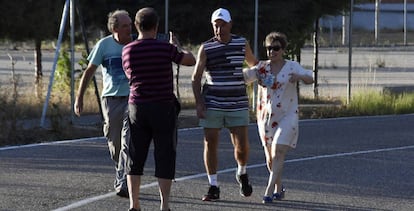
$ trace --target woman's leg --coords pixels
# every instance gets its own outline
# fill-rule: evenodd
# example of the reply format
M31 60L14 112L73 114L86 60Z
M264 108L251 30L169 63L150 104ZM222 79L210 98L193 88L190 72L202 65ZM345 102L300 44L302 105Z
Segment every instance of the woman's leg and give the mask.
M264 151L266 160L266 165L269 172L270 174L272 170L272 158L271 149L271 145L265 145L267 146L263 146Z
M265 192L265 196L270 196L275 192L280 192L282 188L281 183L282 174L284 165L285 156L290 146L286 145L276 144L272 144L271 149L271 169L270 173L267 187Z
M274 160L276 165L275 164L275 169L277 169L275 173L275 178L276 176L275 183L275 188L276 188L275 192L280 193L282 190L282 175L284 166L285 158L285 157L287 153L291 146L278 144L276 146L276 155Z

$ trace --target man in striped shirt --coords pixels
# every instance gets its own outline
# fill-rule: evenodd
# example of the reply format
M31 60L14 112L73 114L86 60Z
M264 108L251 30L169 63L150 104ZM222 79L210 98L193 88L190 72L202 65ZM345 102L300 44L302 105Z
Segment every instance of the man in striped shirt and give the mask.
M249 106L247 93L242 71L244 60L249 67L254 65L258 62L245 38L231 34L232 22L229 11L220 7L212 13L211 22L215 36L201 45L198 52L197 60L192 79L192 87L196 102L197 114L200 121L200 126L204 127L204 162L207 173L210 186L207 194L203 196L202 201L214 201L219 199L220 191L217 180L217 151L219 139L219 133L222 127L228 128L231 134L231 140L234 146L234 155L238 165L236 176L237 181L240 186L240 194L243 196L250 196L252 192L252 186L250 185L246 171L249 149L247 126L249 122ZM202 88L201 81L204 71L206 79Z
M143 172L151 141L154 141L155 175L158 179L159 189L161 200L160 210L169 210L169 199L172 180L175 176L176 147L177 129L177 114L178 108L173 86L173 75L172 62L179 64L190 66L195 64L195 59L193 55L190 51L183 50L175 36L171 32L169 42L157 40L156 38L158 29L159 17L154 9L148 7L140 9L136 14L135 19L135 24L136 28L139 33L138 39L125 46L122 53L122 64L130 85L129 105L128 105L130 128L130 138L128 168L128 176L127 176L130 204L130 211L140 210L139 196L141 179Z

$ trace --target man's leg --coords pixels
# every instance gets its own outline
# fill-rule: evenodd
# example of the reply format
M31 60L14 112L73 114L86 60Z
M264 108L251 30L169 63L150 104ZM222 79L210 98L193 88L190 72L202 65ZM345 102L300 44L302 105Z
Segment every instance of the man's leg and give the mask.
M217 156L218 141L219 137L219 133L220 129L214 128L205 128L204 131L205 135L204 140L204 162L206 171L208 175L216 174L217 170L217 165L218 161Z
M204 163L206 171L207 172L210 186L209 190L207 194L203 196L202 201L214 201L219 199L219 194L220 192L217 181L217 172L218 158L217 151L219 138L219 134L220 128L205 128L204 131L205 136L204 139Z
M123 185L126 190L126 180L123 169L119 169L120 154L121 148L121 133L123 126L123 119L125 112L126 107L122 101L118 99L114 98L106 97L102 97L102 110L104 119L104 123L103 128L104 136L106 137L111 158L114 162L115 168L115 173L114 188L118 194L121 190ZM127 194L122 194L120 195L127 196Z
M233 127L229 128L231 134L231 138L234 148L234 156L238 164L242 166L246 166L247 164L249 153L249 146L248 137L247 126L236 126L238 127Z
M169 179L158 178L159 190L161 202L160 206L160 210L168 210L169 208L169 201L170 193L171 189L172 181L173 180Z
M121 133L121 147L119 155L119 159L117 171L117 176L116 178L117 182L117 187L115 187L118 196L124 197L128 197L127 177L126 170L126 165L128 157L128 148L130 140L129 122L128 119L127 112L125 112L125 117L123 121L123 127Z
M248 137L247 126L238 126L229 128L231 134L231 138L234 148L234 156L238 164L238 169L236 174L236 178L240 186L240 194L246 197L251 195L253 190L249 182L248 175L246 172L246 168L249 154L249 146Z
M172 182L172 179L175 178L177 136L177 120L176 111L173 105L163 104L157 104L152 106L150 110L147 114L150 118L151 125L153 136L154 149L155 167L155 175L158 179L160 202L160 210L169 210L169 201Z
M117 166L119 159L119 155L121 147L121 132L124 125L124 118L126 106L124 101L116 98L103 97L102 102L102 108L104 120L104 124L103 129L104 135L107 139L111 157Z
M130 208L140 209L140 205L139 198L140 190L141 176L137 175L128 175L127 178L128 184L129 198L130 204Z
M148 133L147 130L143 129L143 125L146 123L142 115L146 113L145 107L132 104L128 105L128 116L130 136L128 146L128 153L126 169L127 174L128 193L129 191L130 208L134 208L139 210L140 206L139 197L140 192L141 176L143 173L145 162L149 151L149 147L151 143L152 138L151 133Z
M108 145L110 146L111 156L115 163L116 175L114 186L118 196L124 197L128 197L127 185L125 169L125 159L128 157L124 150L127 150L127 145L129 137L129 124L127 121L128 97L124 97L122 98L107 98L108 116L108 125L107 130Z

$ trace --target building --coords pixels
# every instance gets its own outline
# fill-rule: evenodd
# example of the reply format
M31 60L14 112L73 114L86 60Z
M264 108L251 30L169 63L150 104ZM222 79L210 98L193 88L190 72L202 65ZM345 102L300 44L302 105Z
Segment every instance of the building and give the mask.
M380 30L404 31L404 23L406 20L406 26L408 31L414 31L414 0L407 0L406 15L406 19L404 13L404 0L379 0L378 26ZM375 3L367 3L365 4L358 4L354 5L353 18L353 29L358 30L375 31L375 15L376 7ZM320 26L331 29L338 30L342 29L343 20L343 16L326 16L320 19Z

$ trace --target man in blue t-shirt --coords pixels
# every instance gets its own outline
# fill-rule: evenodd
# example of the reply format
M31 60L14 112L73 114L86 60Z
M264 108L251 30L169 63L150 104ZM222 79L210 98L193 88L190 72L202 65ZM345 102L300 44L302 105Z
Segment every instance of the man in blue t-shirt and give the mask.
M129 197L128 192L126 179L125 166L127 156L126 151L129 133L129 127L127 121L127 110L129 91L129 84L122 67L122 50L125 45L132 41L131 32L131 19L128 12L124 10L117 10L109 13L107 26L111 34L99 40L91 52L87 59L89 63L81 78L80 84L74 107L75 112L79 117L83 109L83 98L88 84L100 65L102 72L103 87L101 103L104 120L103 130L104 135L107 139L109 149L112 160L115 162L116 176L114 187L118 196L125 197Z

